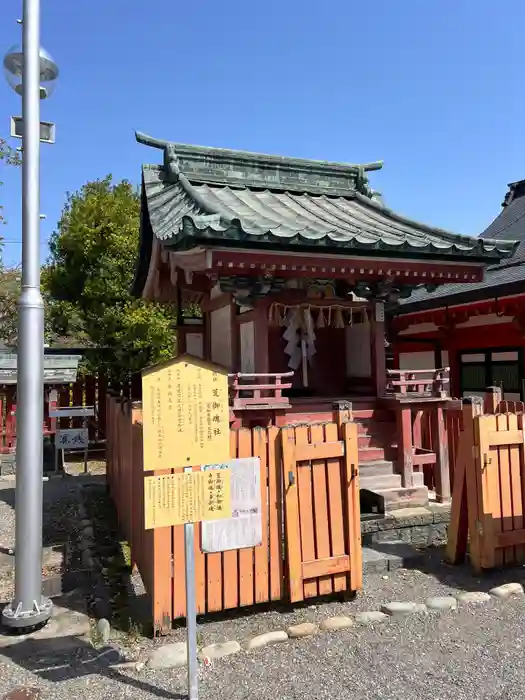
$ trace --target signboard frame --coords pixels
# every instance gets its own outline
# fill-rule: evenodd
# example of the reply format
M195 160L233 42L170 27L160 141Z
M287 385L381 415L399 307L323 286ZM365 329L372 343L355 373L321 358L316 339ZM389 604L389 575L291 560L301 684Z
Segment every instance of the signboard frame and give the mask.
M72 383L76 382L78 370L78 366L81 359L79 355L44 355L44 384L55 384ZM17 354L0 352L0 384L12 385L17 383Z
M50 409L49 410L48 414L50 418L58 418L89 417L93 417L95 414L95 410L94 406L72 406L68 407L58 407Z
M65 467L65 449L74 450L78 448L67 446L60 446L60 439L61 435L75 433L83 435L83 444L77 449L83 449L84 453L84 473L87 473L87 468L89 444L89 431L86 425L81 428L77 428L57 429L55 433L55 472L59 472L59 451L61 458L61 470L64 471Z
M142 410L144 471L152 471L188 467L227 461L230 457L228 371L224 368L188 355L183 355L142 371Z
M232 518L203 521L201 527L201 550L205 553L215 553L261 546L263 539L262 510L264 505L261 490L261 461L259 457L247 457L245 458L235 458L221 464L203 466L202 470L206 472L210 470L230 470L230 497L232 513ZM217 543L223 542L229 538L230 542L222 545Z

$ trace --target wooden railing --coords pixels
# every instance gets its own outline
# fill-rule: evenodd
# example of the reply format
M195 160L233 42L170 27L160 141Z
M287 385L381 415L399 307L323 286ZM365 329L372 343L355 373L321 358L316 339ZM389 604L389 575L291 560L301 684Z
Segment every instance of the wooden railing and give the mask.
M282 410L291 406L288 397L283 396L282 391L291 388L292 382L284 383L282 379L292 379L294 372L265 374L241 373L229 374L230 384L230 397L231 407L234 411L245 410Z
M445 398L448 394L450 379L450 367L436 369L402 370L395 369L393 370L387 370L387 376L386 395L390 397L411 399L428 398Z

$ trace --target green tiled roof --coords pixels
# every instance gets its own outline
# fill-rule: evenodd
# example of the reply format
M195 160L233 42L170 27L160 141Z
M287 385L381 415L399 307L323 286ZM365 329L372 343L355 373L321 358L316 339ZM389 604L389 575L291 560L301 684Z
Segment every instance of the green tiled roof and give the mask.
M154 235L168 247L181 250L201 245L229 245L256 248L284 247L290 250L319 250L368 255L384 255L457 259L470 258L490 262L511 255L515 247L514 242L466 237L417 223L396 214L385 207L368 183L366 172L381 168L380 162L362 166L293 159L234 151L173 144L137 134L138 141L164 149L164 165L143 167L143 203Z

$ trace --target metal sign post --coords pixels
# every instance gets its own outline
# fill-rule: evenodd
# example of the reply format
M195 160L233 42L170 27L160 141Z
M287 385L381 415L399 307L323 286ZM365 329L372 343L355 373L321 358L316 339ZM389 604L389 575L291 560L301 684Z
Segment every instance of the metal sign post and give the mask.
M189 700L198 700L198 674L197 651L197 635L195 577L194 529L194 523L187 523L184 525L185 547L185 571L186 605L187 645L188 692L188 696ZM192 467L185 468L185 473L192 472Z
M188 688L188 700L198 700L197 617L195 570L195 523L232 518L231 497L231 469L194 470L190 465L204 465L219 461L223 464L230 458L230 450L227 372L223 369L189 356L183 356L143 371L142 375L143 405L143 450L145 471L183 467L183 471L166 475L144 477L144 513L146 529L180 525L184 525Z

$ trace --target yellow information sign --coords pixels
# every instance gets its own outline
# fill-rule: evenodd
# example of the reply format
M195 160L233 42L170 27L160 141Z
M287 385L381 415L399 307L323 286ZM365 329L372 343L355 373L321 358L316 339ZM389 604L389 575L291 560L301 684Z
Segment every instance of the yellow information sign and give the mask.
M150 529L232 517L230 486L230 471L226 469L212 469L207 471L198 471L159 476L149 476L144 479L145 511L145 528Z
M189 356L182 356L143 371L142 376L143 406L143 430L144 470L148 471L219 463L230 459L228 379L226 370Z

